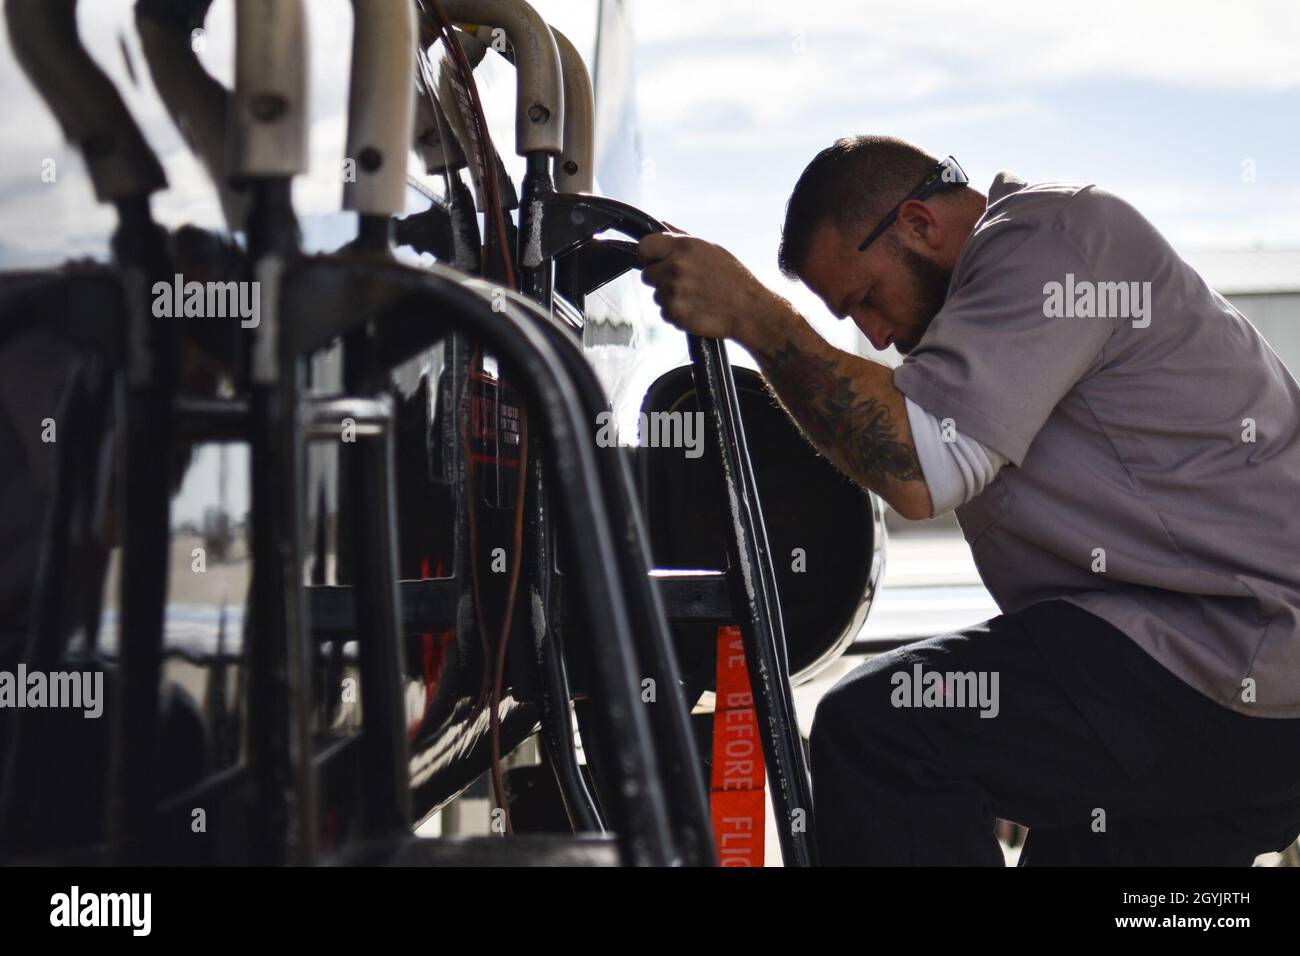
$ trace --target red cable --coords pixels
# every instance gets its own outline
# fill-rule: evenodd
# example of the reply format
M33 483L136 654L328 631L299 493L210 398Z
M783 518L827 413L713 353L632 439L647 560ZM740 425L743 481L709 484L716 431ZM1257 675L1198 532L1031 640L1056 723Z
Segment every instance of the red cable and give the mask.
M497 805L504 811L505 833L513 833L508 804L505 797L500 750L500 708L506 653L522 566L523 522L528 454L526 410L520 407L520 454L518 466L518 486L515 506L512 566L506 606L496 650L490 694L486 694L489 662L492 658L483 619L480 589L477 571L477 502L472 479L473 464L467 470L467 494L470 501L468 510L473 591L479 632L484 652L484 679L476 706L482 707L484 695L489 697L492 783ZM489 219L502 259L507 287L514 291L517 287L502 206L493 145L471 67L454 32L454 28L437 0L426 0L438 23L439 32L461 75L462 85L471 101L468 112L474 129L476 159L491 215ZM480 362L481 350L476 348L471 358L471 369ZM464 442L468 451L468 415L467 413ZM466 412L473 412L471 396Z

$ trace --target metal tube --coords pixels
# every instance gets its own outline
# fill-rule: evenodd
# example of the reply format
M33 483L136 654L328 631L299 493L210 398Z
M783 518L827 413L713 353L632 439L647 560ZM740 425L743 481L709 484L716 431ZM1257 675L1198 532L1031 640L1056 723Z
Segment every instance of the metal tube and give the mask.
M576 754L571 710L571 692L558 630L548 627L548 637L537 649L537 664L543 680L542 737L546 755L554 774L573 832L605 832L599 808L582 775Z
M369 513L356 515L354 550L356 614L363 713L362 740L362 828L370 836L410 834L410 781L403 693L396 543L395 443L389 406L389 420L380 438L356 443L354 465L348 472L351 506L364 505Z
M255 861L263 864L310 863L315 859L316 830L315 785L311 764L309 620L302 589L305 519L300 491L305 486L304 439L299 406L305 383L304 361L281 350L274 360L274 377L254 382L252 389L251 509L253 573L250 589L248 725L249 761L260 811L255 823ZM283 262L274 256L264 256L257 266L264 297L258 334L283 336L289 326L273 296L271 309L267 307L267 291L279 284L276 272Z
M588 193L594 190L594 116L595 108L591 77L581 56L570 40L557 29L551 27L562 63L565 108L563 130L563 150L556 163L555 187L561 193Z
M129 306L125 375L119 380L117 449L119 473L117 513L122 545L119 603L118 654L121 679L113 733L108 812L109 834L115 859L123 862L148 860L152 854L150 833L156 790L160 676L167 587L170 532L170 471L172 462L176 363L175 327L169 322L154 322L147 311L149 279L170 274L162 232L152 221L146 197L119 201L120 226L114 238L115 259L123 271Z
M318 825L312 757L310 624L302 584L305 548L303 486L306 475L301 403L306 377L305 356L288 348L298 314L282 307L281 274L298 255L297 225L290 199L290 177L306 167L306 46L302 0L236 0L236 86L231 113L232 173L252 183L247 235L254 276L261 286L262 315L251 346L252 476L251 508L253 573L250 589L249 686L249 761L260 812L254 824L254 860L265 864L314 863Z
M362 826L368 836L408 834L411 805L402 676L401 609L397 583L395 453L391 401L352 397L344 410L360 433L368 423L380 429L379 440L363 441L344 448L341 472L345 480L352 552L363 713L361 760L363 765ZM359 212L360 232L353 253L388 255L393 216L405 207L407 159L412 140L417 36L414 0L353 0L354 29L346 156L355 166L355 179L344 182L344 209ZM343 373L345 390L353 397L375 387L379 377L368 338L360 327L344 337ZM383 414L365 414L367 402Z
M564 84L560 56L555 39L543 18L524 0L442 0L442 7L451 20L458 23L482 25L503 30L514 51L517 69L516 128L516 152L522 156L537 152L558 156L563 150L564 106Z
M517 260L520 268L520 287L524 294L550 312L553 289L554 261L542 255L545 199L555 192L549 170L550 160L545 154L533 154L527 158L527 166L522 186Z
M407 154L411 148L415 91L416 21L413 0L353 0L354 26L345 159L355 164L354 177L344 180L343 209L367 215L388 217L402 212L405 204Z
M5 7L9 38L16 58L56 117L67 139L81 149L99 201L113 202L134 196L141 196L166 187L164 172L110 80L90 57L78 39L76 16L77 0L6 0Z
M217 191L227 225L231 231L242 230L247 212L248 196L231 187L228 174L227 126L231 97L228 91L202 67L192 45L192 30L202 24L211 0L191 0L187 10L171 0L136 0L135 20L146 62L155 86L170 116L187 145L203 164Z
M307 171L307 49L303 0L236 0L236 83L229 117L230 173L236 177L287 177Z

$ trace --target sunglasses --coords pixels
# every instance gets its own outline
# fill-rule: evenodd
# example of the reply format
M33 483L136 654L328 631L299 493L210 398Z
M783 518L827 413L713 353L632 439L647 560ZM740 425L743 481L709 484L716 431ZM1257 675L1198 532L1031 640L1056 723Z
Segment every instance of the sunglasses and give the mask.
M859 252L863 251L896 221L899 210L904 203L913 200L925 200L944 188L967 185L969 180L966 174L954 157L949 156L943 160L902 200L889 212L871 232L858 248Z

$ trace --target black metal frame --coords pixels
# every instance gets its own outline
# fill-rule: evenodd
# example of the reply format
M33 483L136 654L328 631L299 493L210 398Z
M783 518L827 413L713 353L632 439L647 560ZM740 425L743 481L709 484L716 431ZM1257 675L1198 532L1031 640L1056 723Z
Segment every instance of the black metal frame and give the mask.
M550 318L517 298L497 312L489 299L464 286L458 274L442 269L419 271L396 265L317 258L287 268L282 293L288 311L317 317L320 321L287 334L297 350L313 352L362 316L374 316L377 361L387 368L422 350L455 327L473 335L506 361L545 427L544 459L556 481L566 538L589 543L572 554L576 574L583 579L582 604L586 622L604 638L594 646L594 661L603 692L597 700L618 748L600 756L621 781L607 810L628 862L672 863L669 819L648 719L639 700L638 647L647 644L646 624L634 625L622 596L635 589L623 578L608 503L619 498L621 489L610 486L585 435L600 408L583 399L600 387L572 341L546 333ZM556 348L567 341L569 361ZM640 577L648 580L649 567L643 565Z
M810 865L815 862L814 819L810 778L793 701L779 595L734 381L724 343L718 340L687 336L695 384L710 441L714 444L721 466L720 493L728 508L728 581L732 607L738 619L755 689L756 710L763 732L763 747L773 786L773 804L784 825L777 828L786 865ZM554 195L543 202L542 252L559 260L562 274L556 285L584 293L638 265L632 247L594 239L597 233L612 229L638 240L648 234L668 231L667 227L638 209L615 200L585 195Z
M76 34L75 0L8 0L7 11L20 60L87 156L99 195L118 206L114 277L123 305L120 343L104 343L110 367L119 367L120 517L124 531L119 656L122 689L116 711L108 817L111 861L159 860L163 824L197 794L224 794L249 782L257 805L252 859L264 863L316 863L316 777L328 763L354 761L362 775L364 852L411 844L411 776L400 690L400 643L405 613L396 572L391 407L367 395L395 365L453 332L477 338L504 360L542 425L530 481L531 585L542 600L542 633L534 648L543 683L547 749L577 830L598 829L606 816L626 864L712 863L715 858L702 775L662 600L652 570L631 474L622 455L598 453L590 436L606 400L569 327L550 314L555 259L569 293L582 294L626 268L628 245L591 241L598 219L635 237L664 227L629 206L592 197L555 195L546 157L530 156L521 215L521 237L541 235L543 260L523 263L524 297L508 295L503 309L450 269L414 270L373 255L388 248L391 223L363 217L359 239L349 254L303 259L286 175L248 180L248 256L266 306L244 357L244 397L230 400L178 398L175 326L153 318L146 305L153 280L172 274L165 235L150 216L148 195L163 185L160 168L111 84L87 57ZM249 766L224 772L162 807L156 801L159 701L168 564L170 463L180 441L240 439L252 444L252 575L247 648L249 668ZM349 472L348 495L357 517L351 621L357 632L366 712L361 738L316 751L310 714L313 603L329 600L325 589L309 603L303 583L305 443L342 413L365 423ZM792 759L784 746L792 723L779 606L725 353L720 343L691 340L698 388L725 465L721 481L732 506L731 605L751 609L742 622L747 651L762 676L759 716L772 729L764 743L778 786L778 807L800 806L801 751ZM572 747L563 649L553 621L556 542L580 585L575 606L588 633L601 727L591 746L605 785L599 809L586 791ZM56 654L55 602L66 516L55 514L38 602L31 660ZM345 343L345 397L309 400L305 391L306 358L340 336ZM6 807L23 807L21 777L10 764L4 783ZM86 112L69 97L98 102L100 132L84 133ZM665 691L647 712L639 691L646 676ZM549 528L550 508L559 507L560 525ZM788 862L805 862L806 853L786 852Z
M613 450L599 456L608 484L621 490L609 500L619 534L619 551L634 620L645 622L647 635L641 646L642 677L652 679L665 696L651 708L652 726L659 752L665 757L668 795L675 819L673 830L682 862L693 865L716 864L705 782L689 717L690 701L686 701L666 614L657 590L648 577L652 566L644 524L638 506L635 485L625 458ZM544 246L555 194L546 156L530 156L520 207L520 250L526 295L536 301L547 316L550 335L569 365L569 370L585 390L584 399L589 409L604 410L606 399L584 356L570 345L573 341L570 329L550 316L554 278L554 258ZM559 776L567 778L570 788L565 803L581 801L585 788L575 789L582 777L573 778L577 765L570 732L550 756ZM568 727L569 688L553 668L545 673L551 680L551 706L564 712L551 720ZM550 644L560 639L548 617L552 601L541 601ZM542 597L554 594L549 565L537 585ZM544 501L545 481L540 469L533 479L538 502ZM528 248L541 248L541 262L533 264L522 258ZM544 511L536 524L545 538ZM593 413L587 428L595 429L597 419Z

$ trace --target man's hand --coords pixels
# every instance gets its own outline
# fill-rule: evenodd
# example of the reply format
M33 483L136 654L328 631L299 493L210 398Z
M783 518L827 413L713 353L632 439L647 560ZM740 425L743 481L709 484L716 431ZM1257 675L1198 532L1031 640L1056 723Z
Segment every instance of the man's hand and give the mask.
M709 338L734 338L744 343L763 327L794 319L789 304L762 285L733 255L720 246L687 235L660 233L647 236L639 242L638 255L643 264L642 281L656 290L654 297L665 320L687 332Z
M907 518L929 518L933 507L911 438L904 397L893 385L892 369L830 346L784 299L767 289L738 261L722 247L688 236L671 233L646 236L639 245L643 281L656 289L654 298L666 320L686 331L707 338L734 338L757 359L765 377L803 433L844 473L881 496Z

